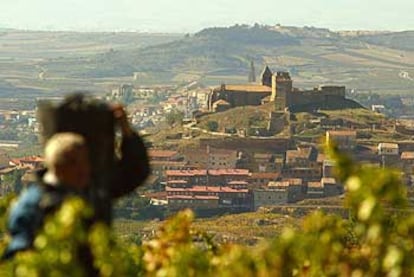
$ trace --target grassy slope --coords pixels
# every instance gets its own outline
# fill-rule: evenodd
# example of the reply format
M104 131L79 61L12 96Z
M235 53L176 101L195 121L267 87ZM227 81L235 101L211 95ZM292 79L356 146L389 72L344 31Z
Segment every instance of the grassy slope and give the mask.
M37 32L8 30L0 33L0 45L2 45L0 52L0 97L9 97L32 98L36 96L47 94L57 94L81 89L95 91L107 91L106 83L132 82L132 73L128 80L123 80L118 77L113 79L102 79L92 80L81 74L75 76L77 72L94 71L96 67L95 58L97 54L109 55L117 51L127 51L156 44L161 44L180 38L180 34L151 34L129 33L87 33L65 32ZM39 80L39 72L45 72L45 80ZM122 72L123 68L117 68Z
M296 133L295 138L300 140L304 138L313 138L317 140L325 135L325 131L310 121L322 117L326 117L333 120L340 119L358 128L361 134L367 134L371 137L372 143L383 141L391 141L410 138L399 134L395 134L393 130L393 121L384 117L382 114L376 113L366 109L345 109L343 110L331 110L327 111L323 110L319 111L319 114L305 113L306 112L295 113L295 119L290 121L292 125L296 126ZM208 121L216 121L219 125L219 131L223 132L225 127L232 127L236 129L247 128L253 126L266 126L268 121L268 114L272 109L273 105L271 103L261 106L250 106L234 108L227 111L204 116L200 118L197 127L201 129L208 130ZM166 136L181 133L186 134L190 132L179 126L172 128L165 128L155 134L148 137L157 147L163 147L177 149L184 149L198 144L200 138L217 138L219 137L192 130L193 139L189 140L184 139L174 140L165 140ZM376 125L376 129L372 130L372 125Z
M309 199L296 203L294 208L276 209L280 206L262 208L254 212L226 215L209 218L196 218L192 226L194 230L207 233L214 236L214 240L218 242L235 242L245 244L252 244L264 239L270 239L280 234L283 229L287 227L300 228L303 216L307 213L316 209L323 208L328 212L338 212L329 210L329 207L342 207L344 203L339 197L331 197L322 199ZM150 239L163 223L159 221L139 221L120 219L116 219L114 226L115 232L120 236L124 238L133 237L137 235L145 240ZM297 210L301 206L305 206L302 210Z
M194 230L207 233L214 236L215 241L220 242L236 242L246 244L254 243L262 239L269 239L280 233L284 227L296 227L300 225L301 219L291 216L261 211L256 212L227 215L212 218L202 219L196 219L192 226ZM116 220L114 225L116 234L124 238L133 237L136 235L142 236L144 240L152 237L154 233L160 226L162 222L152 221L147 221L143 222L123 219L121 220Z
M410 94L414 88L414 82L398 76L402 70L414 76L414 55L412 47L414 32L344 36L326 29L286 27L234 26L227 28L210 28L191 36L160 34L114 33L87 34L50 32L30 32L8 31L0 35L0 42L3 46L1 51L0 66L0 93L26 93L26 96L38 94L42 92L58 93L74 89L84 88L96 91L108 91L110 85L122 82L134 83L139 85L198 80L210 85L216 85L222 82L229 83L243 83L247 78L250 60L255 60L257 76L264 64L268 64L275 69L291 71L295 87L312 87L319 84L342 84L360 90L369 90L393 94ZM132 79L132 73L137 71L147 73L135 83ZM40 81L37 75L42 71L46 71L46 81Z
M217 113L202 117L199 122L198 127L208 130L207 125L209 121L216 121L219 125L219 130L217 131L223 132L226 127L229 128L233 127L237 129L244 128L246 129L253 126L260 127L266 127L268 120L270 111L273 110L273 104L269 103L269 104L261 106L251 106L239 107L223 112Z
M397 45L392 48L378 39L369 44L364 38L341 36L335 33L320 29L280 28L276 30L269 28L234 26L229 28L213 28L204 30L193 36L177 41L136 51L120 52L111 57L101 55L98 59L99 65L97 74L111 74L116 71L119 64L123 64L122 74L136 70L170 72L173 76L190 73L209 84L217 84L221 82L232 83L246 79L250 59L255 60L258 74L263 64L267 64L276 69L291 71L297 87L309 87L322 83L344 84L349 87L364 90L374 89L386 93L410 92L413 88L412 82L400 78L398 74L403 70L413 74L414 62L412 58L413 53L412 49L407 48L401 36L399 36L403 49L396 49ZM412 39L413 33L408 33L407 42Z
M346 110L326 111L321 111L320 114L326 116L331 119L342 119L347 122L358 128L358 133L362 136L367 137L366 139L361 138L361 142L367 143L373 145L377 144L377 143L386 141L387 142L403 140L409 140L410 137L395 132L393 127L394 121L380 114L364 109L353 109L349 110L345 109ZM325 134L325 130L317 127L313 127L309 122L311 119L315 119L317 116L307 113L300 113L296 114L297 121L291 122L296 125L297 134L295 137L300 140L303 138L316 138L314 139L322 138ZM375 125L375 130L371 130L373 125Z

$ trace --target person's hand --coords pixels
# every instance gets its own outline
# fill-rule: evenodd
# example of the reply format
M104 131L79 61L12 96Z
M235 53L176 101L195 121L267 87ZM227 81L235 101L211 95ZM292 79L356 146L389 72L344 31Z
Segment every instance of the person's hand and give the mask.
M133 130L132 130L128 121L127 115L123 106L124 105L118 104L113 104L112 107L113 112L116 123L118 124L121 129L122 135L125 137L129 137L133 135Z

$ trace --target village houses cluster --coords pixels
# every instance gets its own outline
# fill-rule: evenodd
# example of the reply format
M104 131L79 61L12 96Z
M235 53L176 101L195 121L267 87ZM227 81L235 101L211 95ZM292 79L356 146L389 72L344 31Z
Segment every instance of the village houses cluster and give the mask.
M262 206L283 205L296 202L305 199L320 198L340 195L344 193L344 185L338 182L335 173L335 163L324 155L315 145L307 145L299 146L295 149L291 149L286 145L275 152L257 152L238 150L233 147L226 149L209 146L187 149L181 152L169 150L151 149L149 153L151 158L152 174L149 185L153 187L153 191L147 194L155 205L166 205L171 210L177 210L187 207L195 209L225 209L231 211L243 211L254 210ZM379 167L387 166L403 168L406 183L410 185L414 167L414 144L380 143L375 148L367 149L362 148L357 144L357 130L327 130L326 135L326 140L335 142L339 149L348 153L357 161Z
M237 136L202 139L197 147L185 148L178 150L174 148L148 148L152 172L142 196L149 198L152 205L162 205L172 212L187 207L199 210L210 211L251 211L263 206L285 205L307 199L335 196L344 194L344 187L335 176L335 163L324 155L320 145L314 141L294 141L291 137L274 136L244 136ZM224 84L214 88L205 87L195 81L181 86L156 86L146 87L123 84L115 88L104 97L109 100L121 100L127 104L132 123L137 130L143 130L161 124L169 113L177 111L183 114L183 120L193 120L197 113L218 113L235 107L247 105L260 105L274 101L275 114L287 114L291 112L328 107L332 109L340 109L336 105L355 108L360 105L345 98L345 86L321 86L311 90L302 90L294 88L288 72L273 72L266 66L259 84L228 85ZM390 166L402 169L405 182L411 185L414 180L414 144L410 142L383 141L373 146L367 146L364 134L357 125L338 119L322 118L310 124L318 124L325 132L325 139L329 142L334 141L341 150L346 152L358 162L380 167ZM29 155L18 158L10 158L10 149L18 149L23 142L15 137L6 138L4 133L0 143L0 168L1 194L14 190L9 181L19 177L22 184L29 182L30 172L42 167L42 157ZM34 111L11 111L0 111L0 131L11 129L38 135L39 128ZM395 130L414 136L414 131L405 124L395 124Z
M335 177L335 163L329 159L314 145L305 145L299 146L295 149L289 149L289 143L281 144L271 152L238 150L237 143L232 147L224 148L218 148L208 145L212 141L207 141L198 148L189 148L184 151L168 150L149 148L149 154L152 172L151 177L147 180L145 196L151 199L151 203L155 205L165 205L169 210L174 211L187 207L197 209L210 209L234 211L250 211L262 206L282 205L310 198L319 198L340 195L344 192L344 187ZM414 173L414 143L380 143L373 149L363 149L357 144L357 130L327 130L325 140L334 141L340 149L349 153L357 161L379 167L389 166L402 168L407 184L411 184ZM3 151L0 156L0 169L1 193L6 194L14 189L7 183L8 176L14 176L18 171L23 184L32 181L25 178L33 171L42 167L43 159L39 156L29 156L18 158L11 158Z

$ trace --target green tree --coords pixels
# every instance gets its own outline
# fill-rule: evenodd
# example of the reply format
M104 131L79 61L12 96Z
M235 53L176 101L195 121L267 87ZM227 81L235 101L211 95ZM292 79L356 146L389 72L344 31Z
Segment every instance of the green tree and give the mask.
M167 124L171 126L174 126L178 124L182 124L183 119L184 117L184 113L175 109L165 115L167 123Z
M218 130L219 126L218 122L216 121L211 120L207 122L207 126L208 130L212 132L216 132Z
M21 179L25 171L26 170L22 170L16 169L11 172L7 174L4 175L1 181L1 186L6 190L10 192L15 192L19 193L22 188L22 183Z

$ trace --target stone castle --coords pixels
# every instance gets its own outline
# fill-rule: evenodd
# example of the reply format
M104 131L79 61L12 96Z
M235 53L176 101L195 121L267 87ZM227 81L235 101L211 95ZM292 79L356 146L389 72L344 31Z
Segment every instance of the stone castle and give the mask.
M325 109L330 110L334 109L355 108L360 108L360 104L345 98L345 86L320 86L310 90L301 90L293 87L293 82L288 72L279 72L273 73L267 65L261 75L261 83L250 83L242 85L230 85L222 84L220 87L212 89L209 96L208 103L209 110L216 112L223 111L230 108L249 105L260 105L269 102L273 102L276 111L281 111L288 110L293 112L308 111L313 111L319 109Z

